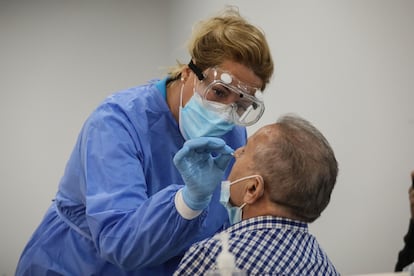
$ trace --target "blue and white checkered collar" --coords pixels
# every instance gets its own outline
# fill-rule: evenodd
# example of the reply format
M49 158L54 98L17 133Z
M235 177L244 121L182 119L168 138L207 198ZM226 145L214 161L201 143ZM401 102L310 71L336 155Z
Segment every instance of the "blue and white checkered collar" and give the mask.
M299 221L285 218L269 216L259 216L253 218L247 219L240 222L229 227L226 231L229 232L237 232L257 230L264 229L288 229L296 231L308 232L308 224L304 222Z

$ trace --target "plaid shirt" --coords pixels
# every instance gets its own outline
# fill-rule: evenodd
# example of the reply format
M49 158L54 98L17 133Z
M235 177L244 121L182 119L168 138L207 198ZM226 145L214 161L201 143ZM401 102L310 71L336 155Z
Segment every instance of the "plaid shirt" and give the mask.
M245 220L232 226L225 230L229 233L229 250L235 255L237 268L246 271L248 275L339 275L334 266L316 240L316 238L308 232L308 224L288 219L269 216L262 216ZM221 250L221 243L217 234L212 238L204 240L193 245L186 253L174 275L204 275L207 271L217 269L216 264L216 259Z

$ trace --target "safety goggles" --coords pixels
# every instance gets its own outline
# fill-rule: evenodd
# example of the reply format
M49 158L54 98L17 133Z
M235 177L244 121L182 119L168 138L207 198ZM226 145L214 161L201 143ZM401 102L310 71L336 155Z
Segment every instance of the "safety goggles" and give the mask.
M217 67L209 68L203 72L190 61L189 67L197 76L200 81L196 91L202 98L204 106L207 108L217 112L227 120L238 125L247 126L254 124L260 119L264 112L265 107L263 101L262 93L259 88L250 86L240 81L230 73Z

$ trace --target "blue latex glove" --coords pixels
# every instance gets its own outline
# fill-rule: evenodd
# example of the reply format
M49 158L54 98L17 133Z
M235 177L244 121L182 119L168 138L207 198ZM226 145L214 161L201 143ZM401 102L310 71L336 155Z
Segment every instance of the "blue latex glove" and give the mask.
M232 157L231 153L235 151L221 139L212 137L201 137L186 141L182 148L176 154L173 160L175 165L179 171L185 183L182 193L183 199L187 206L194 210L201 210L207 207L211 199L213 193L218 184L222 181L226 169Z

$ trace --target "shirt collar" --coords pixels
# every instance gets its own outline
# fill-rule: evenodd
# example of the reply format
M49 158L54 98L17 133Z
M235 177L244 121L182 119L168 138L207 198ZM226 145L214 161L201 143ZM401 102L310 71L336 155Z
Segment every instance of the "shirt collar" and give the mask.
M299 221L286 218L275 217L271 216L259 216L248 219L244 220L232 226L227 229L228 232L236 232L257 230L264 229L288 229L296 231L308 232L308 224L304 222Z

